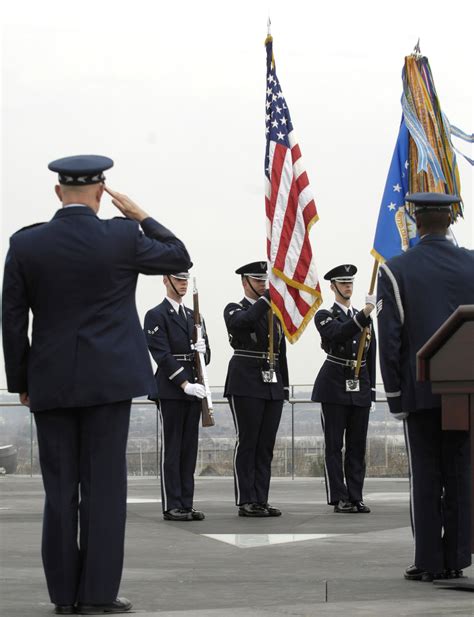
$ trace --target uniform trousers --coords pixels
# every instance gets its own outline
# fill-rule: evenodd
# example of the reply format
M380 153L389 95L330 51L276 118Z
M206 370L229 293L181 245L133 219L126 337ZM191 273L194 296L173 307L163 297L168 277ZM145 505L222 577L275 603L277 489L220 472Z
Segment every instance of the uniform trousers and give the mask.
M42 558L51 601L56 604L71 605L77 601L86 604L108 604L116 599L122 574L126 512L127 483L126 450L130 416L131 400L106 405L39 411L34 414L37 430L40 463L45 491L42 544Z
M405 436L409 459L410 471L410 505L415 547L414 563L418 568L434 573L442 572L445 568L458 570L471 565L470 535L470 451L468 431L442 431L441 426L441 409L435 408L410 413L405 422Z
M370 407L365 407L327 403L322 403L321 419L325 443L325 473L327 500L329 505L336 505L340 500L353 502L362 501L362 495L366 469L365 456ZM342 455L342 450L345 442L344 462Z
M196 464L198 448L199 424L201 409L201 403L197 401L162 399L158 403L161 425L161 483L162 505L163 512L173 509L188 509L193 507L194 483L194 475Z
M274 446L283 408L283 400L268 400L249 397L232 396L228 399L233 416L236 433L236 442L234 454L234 481L236 505L241 505L247 503L267 503L271 476L271 466Z

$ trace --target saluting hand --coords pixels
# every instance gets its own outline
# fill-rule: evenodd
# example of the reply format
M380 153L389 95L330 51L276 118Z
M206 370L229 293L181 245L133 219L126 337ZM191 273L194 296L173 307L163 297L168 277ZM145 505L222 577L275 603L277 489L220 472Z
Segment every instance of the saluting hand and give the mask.
M112 190L104 185L104 189L112 198L112 202L120 211L123 214L128 218L140 222L149 217L149 215L136 204L127 196Z

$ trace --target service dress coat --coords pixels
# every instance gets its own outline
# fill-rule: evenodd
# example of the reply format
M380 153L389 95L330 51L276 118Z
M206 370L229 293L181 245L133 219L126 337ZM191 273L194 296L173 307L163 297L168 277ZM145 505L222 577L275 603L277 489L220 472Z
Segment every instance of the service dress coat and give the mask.
M321 338L321 346L328 355L319 372L314 385L312 396L312 400L318 402L369 407L375 399L376 361L376 342L371 320L361 311L354 310L354 314L351 318L344 312L338 304L334 303L330 310L323 309L318 311L315 316L314 321ZM369 332L359 377L360 387L359 391L346 391L346 381L354 378L354 366L344 366L342 362L355 363L357 356L362 329L369 325Z
M176 312L168 300L164 298L163 302L148 311L145 317L144 328L149 350L157 365L155 375L157 395L158 399L186 400L190 401L196 398L187 395L180 386L185 380L192 384L197 381L194 359L194 352L192 348L195 327L193 311L185 306L186 321ZM209 364L211 356L208 338L204 322L202 322L202 332L206 345L205 364Z
M189 255L181 241L154 219L148 218L141 223L143 234L136 222L125 218L100 219L90 207L72 206L58 211L51 221L21 230L12 236L6 261L3 291L3 338L8 390L12 392L28 392L32 411L109 403L153 393L155 386L146 342L136 310L135 293L138 274L160 274L190 268ZM30 309L33 315L32 342L28 340L28 319Z
M262 370L268 369L268 361L263 358L245 357L245 354L239 354L239 350L246 352L257 352L264 353L268 352L269 346L268 314L269 304L264 296L252 304L246 297L237 303L230 303L225 307L224 316L230 344L235 351L229 363L224 392L224 396L247 396L272 400L283 400L288 397L289 379L286 352L286 343L279 320L274 318L274 352L278 355L275 366L277 383L264 383L262 379Z

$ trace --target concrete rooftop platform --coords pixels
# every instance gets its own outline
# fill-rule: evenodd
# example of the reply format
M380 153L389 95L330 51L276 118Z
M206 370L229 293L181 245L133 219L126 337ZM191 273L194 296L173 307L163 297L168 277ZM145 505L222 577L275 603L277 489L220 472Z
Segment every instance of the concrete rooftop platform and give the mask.
M471 592L438 589L433 584L405 581L402 576L404 568L412 563L413 552L408 509L408 481L401 479L370 479L366 480L365 501L373 510L369 515L334 514L326 504L324 482L318 478L292 480L280 478L272 480L271 502L284 510L282 518L250 519L236 517L232 478L196 478L195 505L206 512L206 521L179 523L162 521L158 481L153 478L130 478L125 565L121 593L133 602L135 613L143 617L240 617L387 616L473 616L474 596ZM43 492L41 478L0 476L1 499L0 514L2 558L0 616L5 617L33 617L50 615L52 608L48 597L41 564L40 545ZM473 576L472 566L465 574Z

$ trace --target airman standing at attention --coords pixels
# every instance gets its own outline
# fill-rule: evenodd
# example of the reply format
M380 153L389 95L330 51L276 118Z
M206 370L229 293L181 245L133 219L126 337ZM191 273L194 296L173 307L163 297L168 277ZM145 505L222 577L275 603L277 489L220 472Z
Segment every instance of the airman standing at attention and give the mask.
M277 317L273 318L274 366L270 366L269 347L269 311L270 307L269 292L266 288L267 274L267 262L253 262L236 269L241 278L245 296L239 303L230 303L225 307L224 316L230 343L234 352L229 364L224 394L228 398L236 430L236 441L234 457L235 504L239 507L239 516L254 517L281 516L281 510L268 504L268 498L274 445L281 417L284 400L289 400L289 385L285 338Z
M195 325L192 310L184 306L183 299L188 289L189 271L184 271L164 276L163 280L166 290L166 297L162 303L147 312L144 327L150 351L158 366L155 376L158 393L157 405L161 423L161 488L163 516L165 520L180 521L204 520L204 513L193 508L194 478L198 448L199 422L201 411L201 399L205 397L205 387L197 382L197 376L194 359L196 351L204 353L206 364L210 362L210 350L207 335L204 328L204 337L193 343L193 337Z
M357 269L353 264L343 264L330 270L323 278L331 282L331 287L336 300L330 310L319 310L315 316L315 324L321 336L321 345L327 357L316 378L311 400L322 403L321 418L325 443L325 473L327 501L339 513L370 513L370 508L364 504L362 494L365 475L365 458L369 413L375 397L375 371L376 349L370 314L375 306L375 295L366 296L366 305L362 311L358 311L351 306L351 298L353 291L353 282ZM361 332L367 325L370 329L358 380L353 379ZM344 462L341 454L345 444Z

